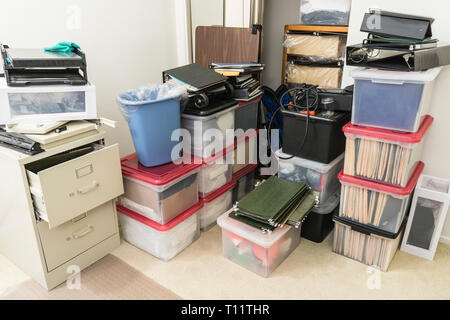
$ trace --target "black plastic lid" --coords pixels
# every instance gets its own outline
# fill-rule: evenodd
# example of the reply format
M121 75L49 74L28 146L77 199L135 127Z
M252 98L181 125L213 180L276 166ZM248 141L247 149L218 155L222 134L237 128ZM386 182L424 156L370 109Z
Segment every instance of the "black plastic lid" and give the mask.
M334 222L338 222L350 227L354 231L356 231L368 235L374 235L390 239L396 239L405 227L407 220L406 216L402 224L397 233L393 233L389 232L370 226L363 224L338 216L337 211L333 217Z
M233 99L225 99L221 98L223 99L215 99L206 107L202 108L198 108L193 105L194 104L188 103L187 105L183 112L185 114L193 115L198 116L208 116L237 105L237 102Z
M347 123L351 117L351 113L349 112L334 112L339 114L340 115L335 118L331 119L318 116L310 115L309 117L309 121L314 122L325 122L335 124L333 123L343 122ZM293 117L299 118L302 120L306 121L307 115L305 114L294 111L284 109L280 110L282 111L283 115L287 115Z

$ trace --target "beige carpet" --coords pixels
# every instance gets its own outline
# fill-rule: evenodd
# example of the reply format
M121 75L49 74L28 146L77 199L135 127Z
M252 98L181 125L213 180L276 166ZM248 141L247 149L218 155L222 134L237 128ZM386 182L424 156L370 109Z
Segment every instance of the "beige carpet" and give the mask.
M105 299L126 300L130 299L139 300L179 300L181 298L169 290L163 287L132 267L113 255L109 255L81 272L80 283L79 289L69 289L66 283L61 284L61 285L49 292L43 288L33 280L28 280L8 289L3 295L0 295L0 300L15 300L19 299L34 300L92 300Z

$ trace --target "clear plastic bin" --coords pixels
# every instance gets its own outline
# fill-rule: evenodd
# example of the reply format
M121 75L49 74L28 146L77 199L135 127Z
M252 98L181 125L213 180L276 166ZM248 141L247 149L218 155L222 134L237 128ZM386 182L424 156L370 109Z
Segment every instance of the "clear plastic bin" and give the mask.
M204 198L200 198L201 203L203 204L203 208L199 211L200 221L200 227L201 231L207 231L215 225L218 217L224 213L232 208L232 190L236 184L235 180L231 182L220 188L210 195Z
M258 123L259 107L262 96L258 97L249 101L241 101L238 103L238 107L235 111L235 129L242 129L245 133L249 129L258 129Z
M255 187L255 177L258 164L253 164L255 165L250 165L244 168L233 175L233 179L236 183L236 184L233 190L233 204L237 202L247 194L252 191Z
M450 202L450 180L425 175L421 175L415 190L407 225L401 248L402 251L430 260L433 260L448 211Z
M202 203L197 203L167 224L163 225L159 224L152 220L140 215L133 211L119 205L117 207L119 214L119 219L124 240L144 251L145 251L162 260L167 261L171 259L198 239L200 235L199 220L199 211L202 207Z
M198 195L199 173L201 164L184 164L176 165L172 163L166 165L150 168L142 166L138 161L136 153L126 157L121 160L125 194L119 198L119 204L161 224L166 224L184 211L198 202Z
M204 198L211 194L232 180L232 174L233 158L234 148L235 147L231 146L226 149L218 153L207 159L203 159L203 164L200 170L199 175L199 186L198 190L200 197Z
M207 116L198 116L181 113L181 127L188 130L191 135L191 147L192 149L190 154L200 158L207 158L221 149L223 149L228 146L226 139L226 133L227 129L235 130L235 109L239 106L236 104L235 106ZM223 138L222 141L215 142L213 137L215 133L221 133ZM216 149L217 144L222 145L219 147ZM235 142L233 141L230 145Z
M280 265L299 244L301 228L295 228L288 226L276 229L270 233L264 233L260 230L247 225L239 221L229 218L230 210L218 218L217 222L222 229L223 253L225 257L238 264L264 277L266 277Z
M311 25L341 25L343 26L348 25L351 6L351 0L301 0L300 5L300 16L299 20L300 24Z
M396 187L357 178L339 173L338 177L342 185L339 215L342 218L379 229L386 232L397 233L400 228L406 214L409 209L411 196L424 167L423 163L419 162L406 187Z
M343 130L346 137L346 147L344 169L344 174L391 185L405 187L412 174L417 163L422 158L423 144L423 138L433 122L432 116L426 116L423 120L421 125L417 133L399 133L384 129L355 126L350 123L344 126Z
M81 86L65 85L14 87L7 86L5 78L0 78L0 118L0 124L12 124L26 122L38 123L43 122L92 119L97 119L96 90L94 85L90 84Z
M292 158L288 160L282 160L290 155L284 154L280 149L276 153L278 164L278 177L287 180L295 182L306 182L312 189L315 194L319 199L319 203L327 201L330 196L340 189L340 184L337 177L338 173L342 170L344 163L344 154L342 154L334 160L328 164L326 164L297 157Z
M403 235L405 223L403 223L399 231L395 233L385 232L355 223L353 223L343 220L339 217L334 217L335 226L333 238L333 252L337 253L376 268L384 272L387 271L390 264L398 248Z
M352 123L356 125L375 127L406 132L416 132L419 128L422 119L428 112L433 92L434 80L440 72L440 68L436 68L421 72L406 72L371 69L359 69L352 71L351 75L355 80L352 119Z
M234 159L232 170L233 174L244 168L249 165L253 164L257 164L257 156L258 140L257 136L258 132L257 130L251 130L248 134L240 136L241 137L236 138L235 142Z

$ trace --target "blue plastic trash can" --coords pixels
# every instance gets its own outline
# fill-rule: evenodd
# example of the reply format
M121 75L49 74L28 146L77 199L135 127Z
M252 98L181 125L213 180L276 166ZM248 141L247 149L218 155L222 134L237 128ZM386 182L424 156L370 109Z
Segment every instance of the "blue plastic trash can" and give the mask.
M140 102L132 90L120 95L117 99L128 121L128 123L139 162L144 166L151 167L162 165L170 162L176 160L171 158L171 154L173 147L179 142L170 140L173 131L180 128L180 101L173 97L156 100L158 93L158 87L152 90L149 99Z

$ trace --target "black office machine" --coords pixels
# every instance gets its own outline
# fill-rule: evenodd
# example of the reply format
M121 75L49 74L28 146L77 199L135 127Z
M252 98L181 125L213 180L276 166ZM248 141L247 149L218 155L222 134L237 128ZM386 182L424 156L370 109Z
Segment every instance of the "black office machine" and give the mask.
M73 85L84 85L88 84L86 57L82 51L76 48L70 52L64 52L46 51L42 48L10 48L6 45L0 45L5 77L8 86L52 85L62 84Z
M230 107L236 105L236 102L232 99L234 88L227 80L227 78L207 67L195 63L169 70L163 72L163 82L169 81L186 86L189 94L188 99L182 102L183 112L187 114L200 115L212 114Z

